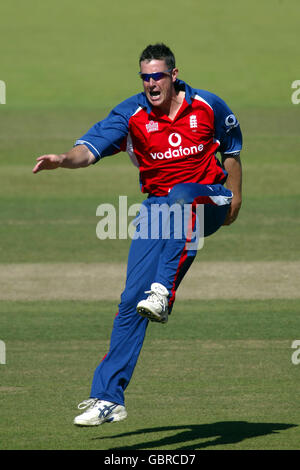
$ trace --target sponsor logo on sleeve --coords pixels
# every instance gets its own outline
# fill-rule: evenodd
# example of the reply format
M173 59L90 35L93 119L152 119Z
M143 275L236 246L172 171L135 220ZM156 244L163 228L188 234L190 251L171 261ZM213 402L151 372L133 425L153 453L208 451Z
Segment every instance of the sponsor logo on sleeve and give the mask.
M225 126L227 127L226 132L227 133L229 133L231 130L239 125L239 123L236 118L234 114L231 114L227 116L225 120Z

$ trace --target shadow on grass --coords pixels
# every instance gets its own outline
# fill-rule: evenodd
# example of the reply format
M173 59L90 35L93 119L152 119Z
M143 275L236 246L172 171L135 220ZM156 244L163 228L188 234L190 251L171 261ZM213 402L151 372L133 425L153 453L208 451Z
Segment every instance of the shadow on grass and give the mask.
M98 437L93 439L118 439L141 435L145 435L142 443L126 446L107 449L110 450L139 450L154 449L158 450L167 446L172 448L172 450L198 450L214 446L219 446L238 443L246 439L273 434L298 426L294 424L274 423L252 423L244 421L228 421L226 422L218 422L209 424L168 426L162 427L147 428L107 437ZM149 435L155 434L155 439L148 441ZM173 431L177 432L170 437L163 434L168 434ZM204 439L210 439L203 442L200 441Z

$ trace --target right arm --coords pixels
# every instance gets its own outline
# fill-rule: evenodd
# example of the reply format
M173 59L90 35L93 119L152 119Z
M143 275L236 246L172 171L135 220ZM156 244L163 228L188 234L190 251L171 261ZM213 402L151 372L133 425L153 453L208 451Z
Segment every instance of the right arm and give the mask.
M129 130L129 118L133 115L144 105L144 98L142 94L138 94L128 99L114 108L106 118L96 124L76 142L75 146L68 152L63 154L53 154L43 155L37 158L37 162L32 171L36 173L43 170L52 170L59 167L75 169L76 168L86 167L104 157L112 155L126 150L127 138Z
M88 166L96 161L95 157L88 147L84 145L77 145L70 150L66 153L62 154L53 154L43 155L37 158L37 163L33 169L33 173L37 173L43 170L51 170L55 169L59 167L73 169L80 168Z

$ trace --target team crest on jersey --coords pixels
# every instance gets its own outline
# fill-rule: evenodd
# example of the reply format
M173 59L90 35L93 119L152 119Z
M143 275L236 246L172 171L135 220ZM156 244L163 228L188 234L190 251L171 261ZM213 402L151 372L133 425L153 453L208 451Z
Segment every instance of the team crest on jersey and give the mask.
M197 116L195 115L191 115L190 118L190 128L193 129L197 128L198 125L197 120Z
M146 128L148 133L156 131L158 131L158 122L150 121L147 125L146 123Z

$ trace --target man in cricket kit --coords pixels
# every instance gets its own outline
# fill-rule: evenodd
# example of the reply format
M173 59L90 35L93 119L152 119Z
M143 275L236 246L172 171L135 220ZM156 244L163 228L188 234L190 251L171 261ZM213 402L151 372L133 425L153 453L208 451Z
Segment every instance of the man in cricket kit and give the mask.
M77 405L83 412L73 420L76 425L91 426L124 419L127 415L123 394L132 376L142 346L149 321L166 323L172 310L177 289L196 256L197 247L191 242L200 219L204 238L215 232L223 225L229 225L237 218L242 202L241 185L242 173L239 155L242 147L242 137L239 124L236 117L223 100L210 92L193 88L178 78L178 71L172 51L162 43L147 46L140 56L140 75L144 90L115 107L105 119L97 123L75 143L74 147L66 153L58 155L51 154L38 157L33 172L55 169L59 167L68 168L86 167L121 151L126 151L139 170L141 190L147 196L136 219L136 233L131 243L128 260L126 285L121 297L118 313L114 320L109 351L95 370L89 399ZM178 209L169 213L169 237L162 236L162 226L151 210L155 205ZM178 218L187 206L189 208L188 229L179 231L178 227L186 217ZM197 217L198 206L203 208L203 217ZM141 232L145 233L145 225L148 236L141 236ZM156 236L151 236L155 224ZM220 152L220 161L215 155Z

